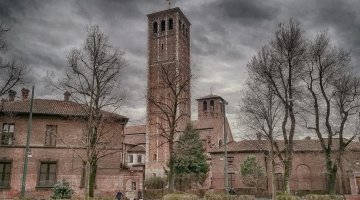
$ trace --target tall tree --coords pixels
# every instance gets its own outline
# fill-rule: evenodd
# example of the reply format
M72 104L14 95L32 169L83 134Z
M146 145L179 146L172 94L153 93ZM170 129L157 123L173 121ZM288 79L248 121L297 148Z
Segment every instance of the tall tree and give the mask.
M161 137L166 141L159 145L168 145L169 158L168 163L169 170L168 172L169 190L174 191L175 171L175 166L174 162L175 154L175 144L177 135L180 133L190 119L189 112L187 107L190 101L189 91L190 89L190 84L192 76L191 73L186 71L191 69L184 69L170 64L162 63L157 66L158 78L158 86L156 86L159 93L148 94L147 99L148 103L157 109L149 112L154 115L158 116L159 120L152 122L157 128Z
M25 65L19 61L13 58L12 59L8 59L5 57L5 53L7 49L7 47L5 39L5 35L9 30L10 29L6 28L4 24L0 23L0 53L1 51L0 58L0 97L7 93L8 92L14 87L19 84L20 84L24 81L25 75L27 71Z
M290 178L292 169L293 147L293 142L295 133L296 121L296 103L299 99L301 92L301 78L304 72L304 64L306 57L306 44L299 22L290 19L288 23L280 23L275 33L275 39L271 43L270 53L271 59L267 60L254 58L248 66L250 73L253 73L255 78L259 81L269 84L277 97L281 101L284 113L281 127L282 131L282 137L284 141L283 161L284 171L284 193L290 193ZM271 62L263 66L262 62Z
M98 25L91 25L86 28L87 34L84 45L81 49L73 49L68 56L68 67L65 76L58 85L58 88L71 94L72 99L80 105L82 105L83 111L85 112L86 126L82 143L86 149L86 156L82 157L78 154L86 164L86 179L85 183L86 191L86 197L93 197L98 163L99 159L122 150L121 147L113 149L115 144L113 140L114 134L118 134L119 132L110 131L106 124L111 124L111 119L116 116L109 112L105 112L104 109L116 110L119 106L123 99L119 91L119 78L121 70L126 64L123 56L123 52L111 45L106 34L99 29Z
M271 86L267 82L263 83L258 81L254 78L252 73L249 73L249 76L248 80L242 101L239 118L240 118L242 124L248 128L251 135L250 138L254 135L260 136L266 140L271 145L264 145L260 143L255 147L261 150L268 151L268 156L271 163L272 194L272 198L276 200L275 175L275 160L277 156L282 160L281 152L276 141L279 137L279 130L278 126L282 116L282 109L280 100L276 96ZM266 61L271 59L268 48L264 47L257 55L257 60L265 60L266 62L260 62L264 65L271 63Z
M332 46L326 32L323 32L316 35L310 44L307 68L307 76L303 79L305 80L310 97L304 108L308 117L304 117L307 128L315 132L319 140L325 156L326 164L328 187L329 194L335 194L336 190L336 179L339 167L341 169L341 157L347 146L355 139L358 132L356 129L359 118L358 114L360 110L360 81L359 77L353 75L349 66L350 56L349 52L343 50Z
M200 136L198 132L192 124L188 124L185 129L183 134L179 138L175 146L175 158L174 158L176 178L180 180L184 179L187 184L190 182L195 181L195 183L202 184L205 180L207 174L209 170L209 166L207 162L207 158L205 154L205 149L201 140L200 141Z

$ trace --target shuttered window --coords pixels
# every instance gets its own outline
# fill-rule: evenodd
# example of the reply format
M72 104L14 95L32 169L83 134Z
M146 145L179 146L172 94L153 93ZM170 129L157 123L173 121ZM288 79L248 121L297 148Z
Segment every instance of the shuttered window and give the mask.
M45 140L45 146L56 146L57 127L56 125L46 125Z

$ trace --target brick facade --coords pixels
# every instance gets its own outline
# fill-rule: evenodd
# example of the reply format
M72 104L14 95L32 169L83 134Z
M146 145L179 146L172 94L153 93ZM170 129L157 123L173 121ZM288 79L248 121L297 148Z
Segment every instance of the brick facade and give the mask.
M84 196L84 165L82 160L77 156L79 155L85 158L86 150L83 145L86 122L76 108L80 105L73 102L52 100L34 99L34 105L32 127L32 131L30 139L30 156L28 158L28 172L26 184L26 196L47 199L51 196L51 187L54 181L60 180L64 178L69 181L75 192L75 196ZM29 99L24 100L6 101L2 101L0 113L1 137L3 143L0 147L0 163L7 162L11 163L10 182L7 186L0 189L0 198L12 198L20 195L24 163L24 156L29 115L28 111ZM125 162L124 157L124 127L127 122L128 118L118 115L111 115L118 119L104 122L104 134L111 138L111 142L107 145L111 146L113 154L104 157L99 160L96 181L95 196L114 196L119 189L130 196L136 195L142 183L142 171L138 170L131 171L124 166ZM5 124L12 124L14 127L13 136L10 140L2 137L7 132ZM136 182L136 189L130 187L132 182ZM49 136L51 127L55 135ZM54 164L50 167L45 163ZM54 176L55 180L50 177Z
M326 175L325 160L319 142L316 140L303 139L305 140L295 140L293 163L290 187L292 191L326 191L327 186L326 179ZM228 146L229 149L228 153L229 167L228 166L229 173L233 174L233 181L231 185L232 188L245 189L250 187L242 183L242 178L240 174L240 165L250 155L255 156L259 164L265 171L266 177L262 185L259 187L262 192L270 194L272 186L271 175L271 161L268 155L268 151L266 147L266 141L250 140L244 140L239 142L231 142ZM339 172L337 184L337 191L346 194L358 194L360 186L355 183L360 171L360 142L353 141L345 152L342 160L343 168L343 173ZM210 151L211 157L211 168L212 172L211 183L211 188L221 190L224 188L224 155L223 147L217 148ZM276 161L275 173L281 177L283 170L281 163ZM281 189L281 181L279 178L275 187L279 190ZM341 176L343 187L338 183Z

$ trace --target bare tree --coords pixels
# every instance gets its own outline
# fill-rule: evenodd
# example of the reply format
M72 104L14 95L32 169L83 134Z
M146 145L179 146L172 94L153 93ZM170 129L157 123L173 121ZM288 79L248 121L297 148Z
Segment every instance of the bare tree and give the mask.
M240 118L242 123L249 128L252 135L256 135L266 139L270 145L268 150L268 145L259 144L256 148L259 148L260 150L269 151L268 156L271 162L272 195L272 199L276 199L275 176L275 160L278 156L282 161L282 156L276 141L279 135L278 126L282 116L281 113L282 109L280 101L275 94L275 92L270 84L266 82L259 82L251 71L250 71L248 80L246 90L242 99L242 104L240 112ZM263 47L256 57L253 58L249 65L269 65L271 59L268 47ZM270 66L262 66L267 68Z
M109 44L108 38L105 33L101 32L97 25L92 25L87 27L87 35L84 45L81 49L73 49L68 56L68 67L65 76L56 86L57 88L70 93L73 100L81 106L85 115L86 129L84 130L81 142L86 150L86 157L80 153L76 153L86 164L86 179L85 183L86 191L86 197L93 197L98 163L99 159L122 150L118 141L114 141L114 136L120 133L123 130L110 130L114 127L108 127L113 123L118 123L119 118L114 112L120 105L123 99L119 91L119 78L121 70L126 64L123 56L123 52ZM113 110L113 112L107 112L103 109Z
M24 79L24 77L26 73L26 66L18 60L14 59L7 60L4 56L5 55L0 55L0 97L7 93L9 91L14 87L19 84L21 84ZM5 25L1 23L0 24L0 52L1 52L5 53L7 48L6 49L7 46L5 40L5 33L9 31L9 29L5 27Z
M350 53L343 50L332 46L326 32L318 34L311 43L309 50L309 55L307 75L304 79L311 96L305 107L306 109L310 105L311 110L307 109L306 113L312 117L304 117L307 128L315 132L319 140L325 156L326 164L328 187L328 192L335 195L336 189L336 179L339 167L341 169L341 157L347 146L355 139L357 134L358 115L360 106L360 80L358 76L349 75L350 67L349 69Z
M175 145L177 134L183 131L187 122L190 120L189 110L190 96L190 82L192 77L191 73L187 71L188 69L180 68L171 64L166 64L162 63L158 65L158 70L159 83L154 90L158 89L159 93L148 93L147 99L150 105L152 105L157 109L149 111L151 115L158 116L159 120L155 122L150 122L154 124L160 132L160 136L166 141L159 145L168 145L169 157L168 165L169 169L168 174L169 188L170 192L174 190L175 171L174 161L175 155Z
M295 133L296 119L296 103L298 100L301 93L301 78L304 70L304 63L306 56L306 44L299 23L291 18L287 24L280 23L275 35L275 39L271 42L270 55L271 59L263 60L258 60L248 66L249 70L254 74L254 78L264 83L268 83L271 87L278 99L281 101L283 109L283 118L281 127L284 144L283 158L284 174L284 193L290 193L290 179L292 167L293 149L293 142ZM256 62L269 62L265 65L259 64Z

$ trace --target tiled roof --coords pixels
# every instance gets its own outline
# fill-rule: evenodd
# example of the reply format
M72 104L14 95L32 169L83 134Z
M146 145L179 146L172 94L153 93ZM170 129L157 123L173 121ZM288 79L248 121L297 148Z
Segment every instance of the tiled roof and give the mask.
M264 140L241 140L243 141L235 142L235 141L228 143L227 148L228 152L237 152L262 151L266 151L270 150L270 145L268 141ZM319 140L311 139L312 140L305 139L303 140L294 140L294 150L295 152L306 151L322 151ZM354 141L349 144L348 148L346 149L353 151L360 151L360 142ZM224 146L220 147L216 147L209 152L211 153L219 153L224 151ZM338 149L339 140L337 139L333 139L333 150ZM280 149L283 150L284 148L284 143L282 140L278 140L277 142Z
M195 99L197 100L210 99L215 98L219 98L223 100L225 100L220 96L211 94L200 98Z
M84 108L81 104L69 101L52 100L46 99L34 99L33 106L33 114L53 115L66 116L86 116ZM7 113L15 113L24 114L29 113L30 107L30 100L18 100L14 101L2 101L0 107L0 112ZM124 116L104 111L101 112L104 114L116 118L127 120L128 118Z
M125 138L124 140L125 144L137 145L146 143L146 125L138 125L136 126L126 126L125 129Z
M143 145L136 145L138 146L134 146L134 147L129 149L128 152L145 152L145 146Z
M145 135L146 131L146 125L136 125L134 126L126 126L125 129L125 134L133 134L144 133Z

